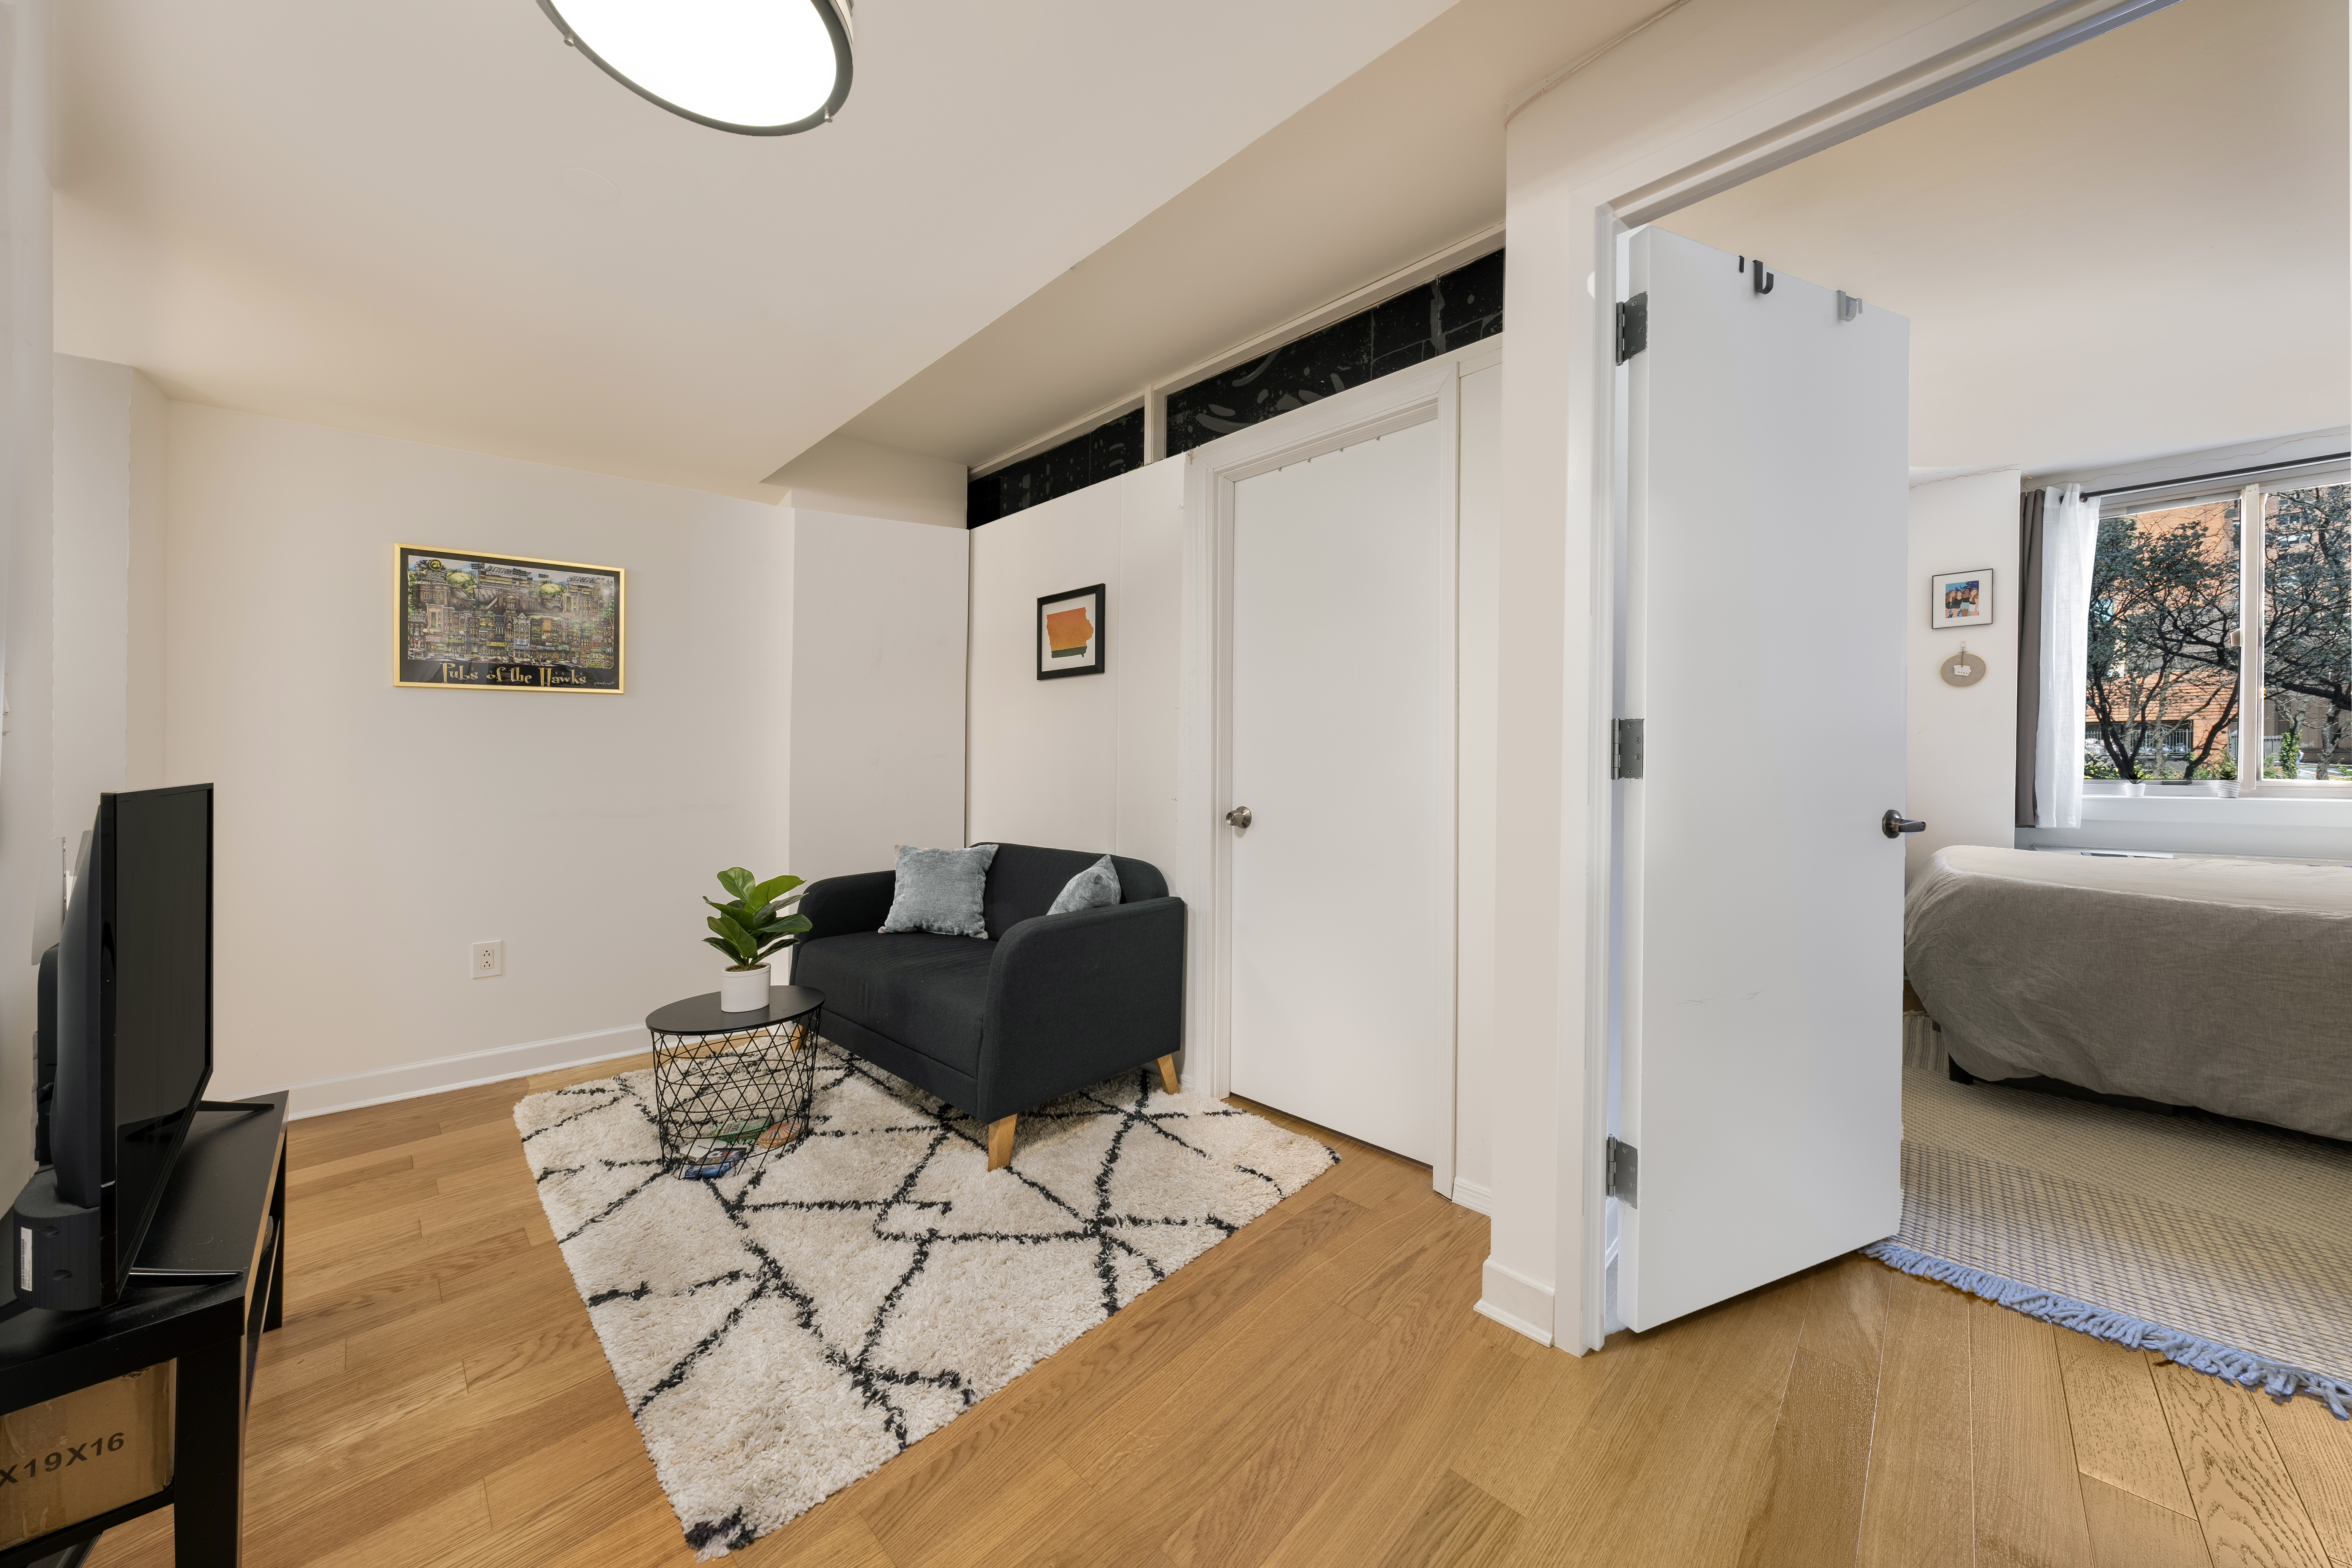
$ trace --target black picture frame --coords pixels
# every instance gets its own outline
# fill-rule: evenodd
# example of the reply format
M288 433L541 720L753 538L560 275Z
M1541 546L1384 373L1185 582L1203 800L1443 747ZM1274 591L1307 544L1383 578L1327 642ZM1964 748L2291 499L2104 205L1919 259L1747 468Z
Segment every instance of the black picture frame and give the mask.
M1103 673L1107 668L1106 584L1098 584L1083 588L1041 596L1037 602L1036 626L1033 650L1038 680L1055 679ZM1058 617L1074 611L1085 612L1083 624L1091 626L1092 635L1086 643L1074 648L1067 646L1058 653L1049 643L1049 615ZM1072 623L1064 622L1054 629L1066 633ZM1084 661L1057 666L1059 660Z

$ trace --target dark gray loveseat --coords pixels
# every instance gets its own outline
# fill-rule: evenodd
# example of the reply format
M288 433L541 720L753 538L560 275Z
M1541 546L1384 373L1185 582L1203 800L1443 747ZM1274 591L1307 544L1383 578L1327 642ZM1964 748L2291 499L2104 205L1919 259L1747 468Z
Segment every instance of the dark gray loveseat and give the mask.
M1121 903L1047 917L1045 911L1068 880L1100 858L1094 853L1001 843L988 873L983 905L987 939L915 932L880 933L894 895L894 870L826 879L811 884L798 907L813 926L797 948L793 980L824 991L825 1037L987 1123L991 1171L1009 1163L1017 1113L1157 1059L1164 1088L1176 1091L1173 1056L1181 1045L1185 908L1150 863L1115 857Z

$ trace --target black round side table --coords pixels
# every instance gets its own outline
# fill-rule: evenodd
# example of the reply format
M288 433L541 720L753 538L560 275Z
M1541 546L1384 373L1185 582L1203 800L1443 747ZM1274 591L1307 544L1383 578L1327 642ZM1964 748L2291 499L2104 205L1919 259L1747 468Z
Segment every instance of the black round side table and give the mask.
M645 1019L653 1042L656 1117L664 1164L675 1175L708 1180L725 1174L754 1152L784 1147L806 1135L824 995L814 987L772 986L764 1010L723 1012L717 992L667 1005Z

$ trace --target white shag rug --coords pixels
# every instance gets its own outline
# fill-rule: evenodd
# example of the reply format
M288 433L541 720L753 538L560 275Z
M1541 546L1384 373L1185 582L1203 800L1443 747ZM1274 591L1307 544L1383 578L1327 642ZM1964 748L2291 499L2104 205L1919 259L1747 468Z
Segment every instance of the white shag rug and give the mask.
M517 1105L514 1119L561 1248L688 1542L705 1559L749 1543L856 1480L1093 1327L1330 1167L1333 1152L1257 1116L1193 1094L1166 1095L1150 1067L1021 1115L1011 1168L987 1173L983 1127L940 1100L824 1043L808 1136L710 1183L662 1173L646 1070L532 1096Z

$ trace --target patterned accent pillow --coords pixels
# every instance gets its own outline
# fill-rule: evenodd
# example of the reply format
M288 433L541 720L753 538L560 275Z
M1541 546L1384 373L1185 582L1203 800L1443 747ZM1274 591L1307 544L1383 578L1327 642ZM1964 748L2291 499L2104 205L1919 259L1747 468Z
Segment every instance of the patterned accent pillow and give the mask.
M989 844L961 849L940 849L901 846L898 849L892 904L880 931L884 933L920 931L986 939L983 901L986 879L997 846Z
M1121 888L1111 856L1104 855L1093 864L1072 878L1057 896L1046 912L1050 915L1075 911L1090 908L1119 904L1121 900Z

